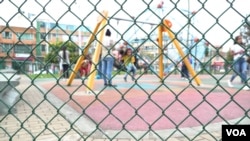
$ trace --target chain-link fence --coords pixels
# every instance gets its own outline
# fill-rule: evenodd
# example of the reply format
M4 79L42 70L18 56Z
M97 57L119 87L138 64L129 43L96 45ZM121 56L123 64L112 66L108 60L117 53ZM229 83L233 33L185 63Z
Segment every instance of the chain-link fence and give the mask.
M32 1L13 1L1 0L0 5L0 124L0 141L15 140L143 140L222 140L222 125L250 124L249 63L246 61L249 55L249 2L244 2L237 0L217 1L213 0L195 1L156 1L144 0L140 1L124 0L111 1L105 0L90 0L86 1L74 0ZM239 34L243 39L236 39Z

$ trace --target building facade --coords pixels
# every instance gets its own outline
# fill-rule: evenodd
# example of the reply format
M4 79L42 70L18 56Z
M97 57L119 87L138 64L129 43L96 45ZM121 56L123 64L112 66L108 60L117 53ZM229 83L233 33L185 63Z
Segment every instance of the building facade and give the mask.
M43 62L45 56L50 50L49 45L57 42L66 41L70 40L70 41L74 42L78 45L80 50L85 45L89 36L89 32L88 32L87 28L82 28L84 27L79 28L73 25L60 24L38 21L36 27L32 26L28 27L6 26L0 25L0 65L0 69L11 68L21 71L20 74L23 71L31 73L37 70L38 66Z

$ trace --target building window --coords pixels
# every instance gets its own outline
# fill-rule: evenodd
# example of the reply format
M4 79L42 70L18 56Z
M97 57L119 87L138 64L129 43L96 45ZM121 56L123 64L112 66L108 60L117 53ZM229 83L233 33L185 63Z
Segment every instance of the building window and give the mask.
M12 45L10 44L0 44L0 52L5 53L9 53L7 52L11 53L12 51Z
M46 33L41 33L40 35L41 39L46 40Z
M68 25L67 24L66 29L70 31L74 31L76 29L75 26L71 25Z
M5 39L11 39L12 37L12 33L8 31L6 31L2 33L2 37Z
M30 45L15 45L15 51L14 49L15 53L30 53L32 50L32 46Z
M40 22L40 27L42 28L46 28L46 23L44 22Z
M51 40L51 34L49 33L47 33L47 39L50 40Z
M57 37L57 34L56 33L52 33L52 37L55 38Z
M41 33L40 35L40 39L47 41L51 40L51 34L47 33ZM55 36L56 36L56 35L55 34Z
M46 51L46 45L41 45L41 49L43 53L44 52Z
M64 30L67 30L67 25L63 24L60 24L59 27L60 28Z
M34 39L34 35L30 33L17 33L17 38L20 38L22 40L33 40Z

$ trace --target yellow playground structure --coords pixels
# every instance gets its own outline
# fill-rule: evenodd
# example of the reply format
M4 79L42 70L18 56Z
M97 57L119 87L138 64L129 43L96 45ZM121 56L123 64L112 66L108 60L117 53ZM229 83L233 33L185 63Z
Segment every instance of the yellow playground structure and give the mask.
M108 17L108 11L103 11L101 15L98 18L97 23L93 31L90 36L86 46L83 51L82 54L77 61L77 62L67 82L67 85L70 86L78 71L80 69L81 63L84 59L84 58L88 53L90 46L93 42L95 40L95 36L98 32L98 40L95 51L93 55L92 60L93 64L97 64L100 58L99 56L100 56L102 45L103 40L105 33L105 27L107 23ZM159 75L162 80L163 78L163 73L164 69L163 64L163 34L165 31L173 42L185 64L189 70L190 74L195 81L198 86L202 83L201 82L195 71L193 69L189 61L182 50L178 41L175 36L175 35L170 29L172 25L171 21L165 19L164 18L160 24L159 22L158 29L158 37L159 55L160 53L159 62ZM92 90L94 86L94 82L96 74L96 69L95 65L92 65L90 70L91 74L89 76L87 83L87 89Z

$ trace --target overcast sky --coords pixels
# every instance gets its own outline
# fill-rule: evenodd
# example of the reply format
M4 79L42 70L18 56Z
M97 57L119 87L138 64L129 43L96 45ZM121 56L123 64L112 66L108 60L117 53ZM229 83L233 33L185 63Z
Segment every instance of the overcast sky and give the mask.
M26 16L30 13L37 15L30 18L31 21L35 21L35 18L48 21L58 21L61 23L80 25L83 19L83 24L89 27L93 27L95 26L98 13L96 10L100 11L105 10L109 10L109 16L119 17L120 18L131 19L131 16L135 17L137 21L142 21L155 23L159 23L162 18L166 18L171 20L173 25L172 30L177 33L177 32L185 38L187 30L187 27L183 28L187 23L187 17L184 15L187 14L188 6L187 0L172 0L172 2L168 0L144 0L146 1L138 0L117 0L118 2L111 0L76 0L75 2L72 0L28 0L23 3L25 1L19 0L13 0L15 3L5 0L0 5L0 24L6 24L7 21L11 25L26 25L31 23L27 20L23 21L19 19L24 19L22 15L18 14L18 12L24 11ZM235 36L239 33L238 29L242 23L242 21L246 15L250 13L250 1L248 0L190 0L190 11L199 11L192 17L191 21L195 28L190 27L190 33L196 37L202 37L202 33L205 38L215 45L219 45L225 42L229 38L231 33ZM110 25L121 33L123 33L125 38L145 37L147 35L144 31L153 35L153 32L156 27L148 24L137 23L137 25L130 28L133 23L124 21L110 20ZM157 8L157 4L162 2L164 3L162 9ZM114 38L121 38L117 33L113 34ZM72 12L66 12L70 10L67 5L71 5L70 8ZM233 2L231 6L227 1L232 1ZM74 13L80 18L77 18L73 13ZM231 44L231 41L227 43Z

